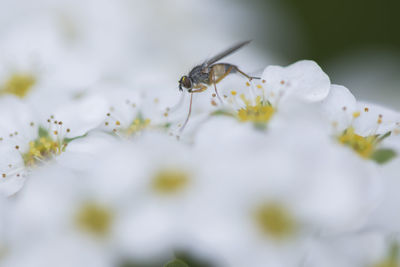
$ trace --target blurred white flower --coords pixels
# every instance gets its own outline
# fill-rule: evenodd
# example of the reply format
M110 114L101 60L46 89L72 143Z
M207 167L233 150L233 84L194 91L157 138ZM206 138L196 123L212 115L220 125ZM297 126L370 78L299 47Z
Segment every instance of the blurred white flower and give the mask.
M227 266L243 266L247 264L253 266L294 266L300 263L305 255L305 245L309 237L317 233L321 233L330 235L360 229L364 224L379 200L379 177L376 170L348 152L333 144L323 126L323 120L318 127L318 120L311 115L316 113L311 109L308 113L296 112L297 117L278 127L272 127L266 134L246 127L229 125L236 123L221 118L203 129L196 141L197 149L214 152L201 162L208 166L204 178L214 185L203 198L214 204L204 207L206 215L201 213L193 220L200 230L196 231L198 242L221 256L228 262ZM205 133L212 130L214 135ZM224 135L217 134L224 131ZM303 109L308 109L306 104Z
M4 197L0 196L0 266L2 266L2 263L7 253L7 241L5 235L5 225L7 217L6 210L6 202Z
M136 204L131 210L123 224L119 228L118 237L121 242L121 250L133 258L143 260L155 257L167 258L172 256L173 252L183 239L190 238L193 230L191 226L191 213L199 209L193 205L193 198L202 189L201 170L202 166L196 161L201 155L197 156L187 147L161 135L149 133L136 140L130 148L129 160L135 162L135 166L129 174L134 179L136 184L132 187ZM188 227L191 232L184 232Z
M11 240L8 250L6 261L6 266L24 266L28 265L43 266L72 266L86 266L90 265L103 266L112 266L114 251L108 248L108 243L119 211L115 203L105 200L98 191L96 187L86 187L88 180L59 165L54 165L35 172L27 183L25 188L14 201L10 203L11 209L8 215L7 237Z
M25 188L11 206L11 213L7 216L10 220L8 232L14 243L11 250L10 262L21 262L41 260L42 266L47 266L65 257L61 252L73 253L75 247L86 246L82 253L87 261L79 263L92 265L102 259L108 262L112 261L116 262L124 260L136 262L158 259L165 262L173 257L174 249L180 246L186 233L190 237L194 230L191 226L191 213L202 210L193 205L194 196L212 185L201 181L197 157L187 157L191 153L189 148L164 135L147 133L131 142L113 138L103 144L91 141L96 135L87 136L88 143L96 144L99 151L86 159L87 168L74 169L69 166L82 161L77 149L83 138L72 144L72 151L66 151L57 163L32 174ZM42 258L45 250L53 251L52 257ZM68 263L77 261L81 255L68 257ZM158 150L150 149L155 146ZM83 150L79 153L88 153Z
M352 233L345 235L322 237L318 237L314 238L307 243L308 249L307 257L304 262L304 266L316 267L319 266L324 266L328 267L341 266L345 267L362 266L380 267L387 266L397 266L396 262L390 262L390 257L395 256L390 254L391 241L385 239L384 235L378 232L362 232L360 233Z
M71 99L74 95L85 87L90 85L99 79L99 72L97 67L79 58L68 50L55 21L54 15L47 14L39 17L34 16L34 18L15 23L6 32L0 50L0 96L11 94L23 99L42 115L47 112L64 103Z
M371 215L368 226L371 228L379 230L388 235L398 234L400 231L400 217L395 211L399 209L400 205L400 201L398 191L399 185L399 176L400 156L400 136L398 131L394 130L391 136L382 141L382 146L392 149L396 157L395 157L380 168L382 178L383 188L382 200L380 202L375 212Z

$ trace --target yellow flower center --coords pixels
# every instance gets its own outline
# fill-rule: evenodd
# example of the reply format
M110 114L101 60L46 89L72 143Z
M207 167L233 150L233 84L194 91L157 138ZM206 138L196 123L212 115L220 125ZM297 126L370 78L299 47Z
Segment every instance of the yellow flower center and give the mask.
M24 161L25 166L29 167L33 167L38 165L43 162L61 154L63 151L64 153L67 143L64 139L57 138L56 140L50 137L49 133L45 130L41 128L39 131L39 137L35 140L29 142L29 150L21 155ZM59 133L55 130L52 134L56 135Z
M24 98L29 92L36 82L36 80L34 76L30 74L16 73L18 74L13 74L5 83L0 89L0 94L13 94L21 98Z
M294 219L286 209L282 205L275 203L269 203L262 205L255 210L254 217L255 221L262 233L274 239L279 240L289 237L294 234L295 230L295 223Z
M75 218L77 226L82 230L88 232L93 235L101 237L107 236L110 232L113 219L113 215L111 211L107 208L99 205L95 203L90 202L83 205L77 213Z
M353 127L349 127L338 138L339 142L349 147L350 147L362 157L365 158L370 158L375 150L376 148L377 140L378 136L374 135L369 136L365 137L356 134Z
M175 169L166 169L158 172L153 178L152 187L155 192L166 195L180 192L188 186L189 180L189 176L187 172L181 170Z
M115 134L120 134L125 137L128 137L139 133L150 126L151 120L149 119L144 119L140 113L137 116L129 125L129 126L124 125L121 121L113 117L111 113L107 113L107 117L110 119L105 121L105 126L108 127L113 127L112 130Z
M245 104L245 108L242 108L238 110L238 120L244 122L249 121L257 123L265 123L269 121L273 114L274 114L275 110L271 105L262 101L260 96L257 96L255 100L255 105L251 103L248 99L246 99L244 95L240 95L241 98Z
M131 135L135 133L139 132L143 130L150 125L150 119L146 119L136 118L126 130L126 134L129 135Z

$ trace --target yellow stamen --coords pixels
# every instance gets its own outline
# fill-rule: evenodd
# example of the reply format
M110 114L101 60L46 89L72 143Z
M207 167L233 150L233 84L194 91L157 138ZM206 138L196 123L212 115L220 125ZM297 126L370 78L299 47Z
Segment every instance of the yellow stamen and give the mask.
M25 166L30 167L38 166L40 162L50 159L54 156L60 155L64 151L67 144L63 141L62 142L54 140L48 136L44 136L37 139L33 141L29 142L29 150L25 153L21 154L24 161Z
M274 114L275 110L271 105L265 104L261 101L261 97L259 96L256 97L256 104L252 105L250 101L246 99L244 95L240 95L241 99L242 99L246 106L245 108L242 108L238 110L238 119L243 122L250 121L258 123L265 123L269 121L273 114Z
M373 135L365 137L359 135L355 133L354 127L350 127L344 131L342 135L338 138L339 142L345 145L350 147L360 155L361 157L366 158L370 158L376 148L376 146L377 136Z
M151 121L150 119L146 119L136 118L126 130L124 131L126 135L131 135L139 132L143 130L149 126ZM168 114L167 115L168 117Z

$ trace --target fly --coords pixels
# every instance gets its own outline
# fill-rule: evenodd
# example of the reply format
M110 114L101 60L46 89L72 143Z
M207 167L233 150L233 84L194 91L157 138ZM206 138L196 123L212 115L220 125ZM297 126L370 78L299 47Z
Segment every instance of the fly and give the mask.
M203 63L194 67L187 75L182 76L179 82L179 90L182 91L184 87L190 94L190 103L188 115L185 122L181 128L181 132L183 130L187 123L191 114L193 93L199 93L205 91L209 86L214 85L215 94L219 99L222 103L222 100L219 95L216 84L221 81L230 74L238 73L244 76L250 80L255 79L259 79L261 78L251 76L242 71L235 65L227 63L218 63L218 61L231 54L235 52L244 46L250 43L252 41L248 40L237 44L227 49L211 58L207 60Z

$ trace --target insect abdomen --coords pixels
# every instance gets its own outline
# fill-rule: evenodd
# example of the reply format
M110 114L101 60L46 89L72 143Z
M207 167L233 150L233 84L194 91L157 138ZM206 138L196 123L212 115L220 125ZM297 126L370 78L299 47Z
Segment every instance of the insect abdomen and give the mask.
M212 66L212 71L214 75L214 80L218 80L219 78L227 75L231 73L235 73L236 71L236 66L235 66L231 64L223 63L219 63Z

